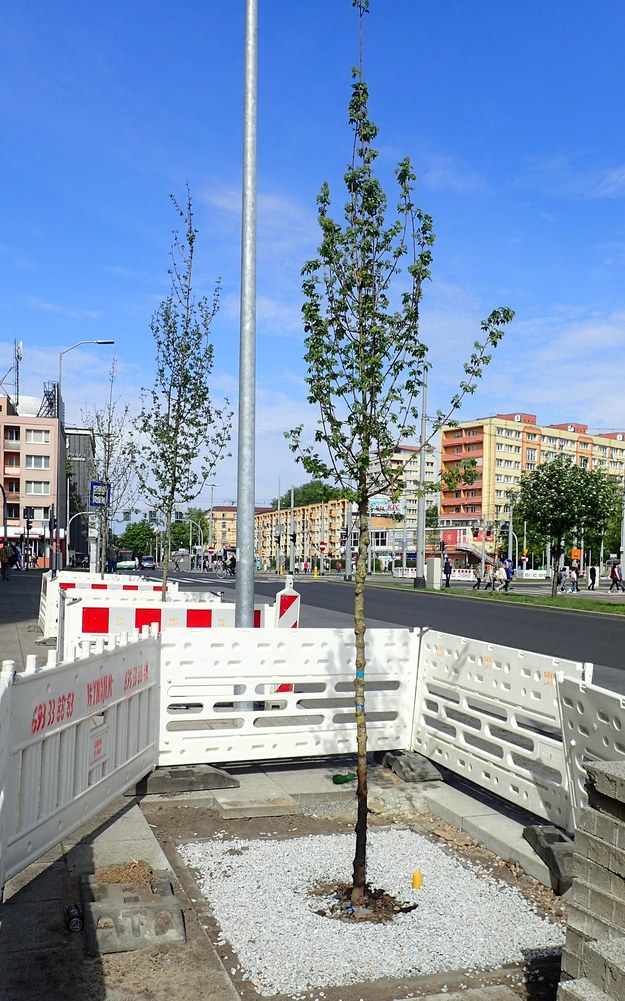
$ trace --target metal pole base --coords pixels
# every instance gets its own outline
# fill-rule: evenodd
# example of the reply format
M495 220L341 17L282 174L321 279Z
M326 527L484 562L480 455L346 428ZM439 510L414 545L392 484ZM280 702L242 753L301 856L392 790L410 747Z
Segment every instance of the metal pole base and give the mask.
M413 587L415 588L426 589L426 582L425 577L421 576L416 576L413 580Z

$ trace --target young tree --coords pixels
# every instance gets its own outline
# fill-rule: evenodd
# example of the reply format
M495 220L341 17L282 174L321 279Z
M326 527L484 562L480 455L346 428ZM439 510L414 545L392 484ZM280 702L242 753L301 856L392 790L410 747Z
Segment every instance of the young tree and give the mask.
M128 525L118 540L120 547L132 549L138 558L150 554L154 546L154 532L152 527L145 518L139 522L133 523Z
M156 510L165 529L165 551L163 557L163 601L166 597L168 569L171 556L171 530L176 505L194 500L199 494L221 458L225 456L231 433L232 412L226 399L219 408L213 403L209 386L214 363L214 349L210 337L211 324L218 310L219 286L217 281L211 302L205 297L196 300L193 289L193 267L197 232L194 227L191 195L187 190L187 205L183 210L172 195L172 201L184 224L184 237L175 232L172 248L171 290L154 315L151 326L156 345L156 377L152 390L142 390L142 410L134 425L134 453L141 490Z
M348 118L354 134L352 157L344 176L347 192L343 226L330 216L330 189L325 182L317 201L321 238L318 256L302 268L308 399L320 409L313 445L302 443L303 425L287 433L291 447L311 476L332 481L351 494L358 508L359 537L354 596L354 625L356 652L355 711L357 738L357 807L356 840L351 897L353 906L360 907L366 901L367 787L367 746L365 696L365 627L364 604L369 544L368 502L380 491L397 495L402 489L402 471L391 463L399 443L417 436L418 398L427 365L427 347L419 337L419 311L424 281L429 278L434 238L431 218L413 204L412 193L415 176L407 158L395 170L399 191L397 218L387 224L387 198L373 170L377 153L372 146L378 131L368 114L368 91L362 75L362 22L369 3L352 0L360 16L361 64L354 72ZM501 327L513 317L511 309L496 309L482 324L483 342L476 342L450 413L458 407L464 395L472 391L490 357L487 352L502 338ZM393 286L404 263L408 275L399 290L397 307L391 304ZM439 423L451 416L439 414Z
M107 404L102 408L82 412L83 423L93 432L95 453L90 468L90 475L93 480L108 485L107 500L104 506L98 509L100 525L99 536L100 542L98 559L101 575L105 572L110 523L124 510L132 508L137 498L138 488L130 456L131 448L130 442L131 416L128 404L121 404L119 396L115 396L115 384L117 376L117 359L113 358L109 375L109 390Z
M552 596L557 592L557 568L568 537L573 533L579 538L582 532L603 534L614 511L620 504L620 492L618 486L602 470L589 470L576 465L568 456L558 455L555 459L539 466L533 472L523 474L518 498L515 503L515 511L532 526L532 531L543 535L551 541L555 555L552 578Z

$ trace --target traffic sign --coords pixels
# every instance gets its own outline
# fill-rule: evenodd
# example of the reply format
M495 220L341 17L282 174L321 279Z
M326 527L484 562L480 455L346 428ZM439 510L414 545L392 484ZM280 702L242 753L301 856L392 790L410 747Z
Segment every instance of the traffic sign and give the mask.
M213 546L209 546L208 548L208 552L211 556L213 555L215 551L215 547Z
M321 553L325 552L326 548L326 543L325 541L321 541L319 544L319 549Z
M103 508L110 506L111 490L111 484L104 482L96 482L92 481L90 484L90 506Z

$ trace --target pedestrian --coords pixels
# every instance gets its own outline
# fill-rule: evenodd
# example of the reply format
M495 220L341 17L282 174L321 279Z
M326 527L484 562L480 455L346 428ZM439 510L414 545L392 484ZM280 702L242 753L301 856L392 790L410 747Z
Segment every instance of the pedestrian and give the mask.
M495 572L495 578L496 584L495 589L498 593L506 588L507 580L507 574L505 568L501 565Z
M10 576L9 572L12 564L13 556L7 543L3 543L0 549L0 579L8 581Z
M173 567L174 571L180 571L180 567L179 560L178 556L174 556L173 559Z
M480 590L482 578L481 568L478 566L476 566L473 571L474 575L474 583L472 589Z
M112 540L107 547L107 573L116 573L117 569L117 565L118 551L117 547Z
M620 590L625 590L623 586L621 563L614 563L609 574L611 583L608 593L611 593L615 588L617 592Z
M593 565L589 567L588 576L588 590L595 590L596 581L597 577L597 567Z
M504 567L506 577L505 581L504 590L507 594L513 577L513 571L512 562L508 560L505 562Z
M452 570L452 565L447 557L444 566L443 571L445 578L445 587L450 589L450 581Z
M485 591L493 589L493 571L492 564L486 564L485 568L484 577L484 589Z
M13 547L15 552L15 565L18 571L23 571L22 553L22 549L19 543Z
M309 566L308 561L305 561L303 565L303 570L304 574L308 574L309 568Z
M576 567L571 567L569 578L570 582L570 593L578 593L578 573Z

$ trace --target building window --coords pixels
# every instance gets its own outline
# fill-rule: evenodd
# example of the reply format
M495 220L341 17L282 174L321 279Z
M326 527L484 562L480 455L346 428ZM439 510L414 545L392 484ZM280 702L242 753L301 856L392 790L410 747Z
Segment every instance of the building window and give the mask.
M26 493L31 494L50 495L50 483L45 481L26 481Z
M8 468L19 468L20 464L20 457L16 454L11 453L5 456L5 466Z
M20 511L19 504L7 504L7 520L20 520Z
M50 469L50 457L46 455L26 455L25 460L26 469Z
M50 431L42 429L26 429L26 442L36 444L50 444Z
M19 429L17 428L5 427L4 438L5 442L19 442L20 438Z
M534 448L528 448L526 451L526 458L530 461L534 462L536 459L536 449Z

